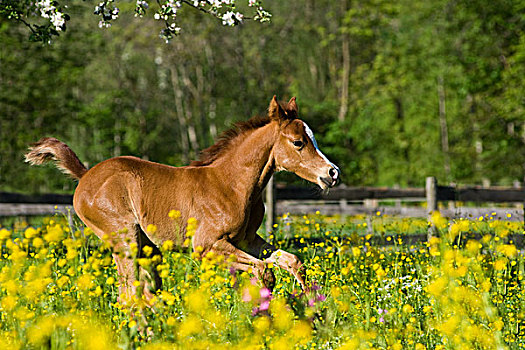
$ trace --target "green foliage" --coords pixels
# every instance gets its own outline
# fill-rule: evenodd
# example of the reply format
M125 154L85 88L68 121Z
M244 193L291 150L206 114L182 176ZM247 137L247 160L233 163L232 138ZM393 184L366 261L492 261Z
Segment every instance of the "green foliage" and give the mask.
M75 185L52 168L32 168L23 163L23 154L28 144L44 136L55 136L69 144L89 166L116 155L129 154L175 165L186 164L233 122L264 112L273 94L285 99L297 95L301 116L313 129L324 153L341 167L346 184L422 186L425 175L437 176L440 182L479 183L483 178L506 186L524 178L525 154L523 85L525 54L523 1L401 1L394 3L381 0L335 2L305 0L297 2L275 2L267 9L274 14L272 22L263 24L250 22L230 29L218 24L216 19L183 5L178 22L185 32L167 45L158 39L158 22L148 17L138 18L122 14L110 29L98 29L92 1L69 3L68 29L49 46L27 43L27 26L14 20L24 2L2 1L0 20L0 159L0 188L4 190L33 191L71 191ZM122 13L132 13L135 5L122 3ZM348 95L345 103L342 83L348 82ZM449 142L443 143L443 119ZM445 109L440 116L440 103Z

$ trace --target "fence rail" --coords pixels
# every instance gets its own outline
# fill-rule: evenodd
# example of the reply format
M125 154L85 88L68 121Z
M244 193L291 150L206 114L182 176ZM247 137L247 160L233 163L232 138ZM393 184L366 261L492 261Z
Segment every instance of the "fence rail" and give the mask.
M10 203L17 204L21 203L28 204L72 204L73 199L73 195L61 194L39 194L29 195L17 193L0 192L0 203Z
M382 187L347 187L343 185L333 189L326 193L321 192L316 189L293 186L276 185L275 190L275 200L326 200L330 201L347 200L347 201L369 199L385 199L408 198L416 198L425 197L425 189L421 188L410 188L398 189Z
M340 186L330 190L326 194L315 189L293 186L275 185L275 200L325 200L329 201L342 200L352 201L353 200L376 199L402 199L413 198L428 199L431 195L439 201L484 202L503 203L517 202L521 203L525 201L525 190L522 188L515 188L493 187L487 188L475 186L471 187L459 188L448 186L435 186L435 193L432 195L429 188L400 188L399 189L383 187L354 187ZM428 178L434 182L436 178Z
M361 213L373 213L379 208L376 202L388 200L396 201L398 205L381 207L382 212L405 216L426 216L430 211L438 210L440 201L484 203L515 203L523 205L525 201L525 187L512 188L492 187L462 187L440 186L434 177L427 177L425 188L352 187L340 186L327 192L323 192L315 189L293 186L275 185L271 179L266 192L267 222L267 230L272 228L276 215L287 212L294 213L303 213L318 210L326 214L333 214L337 213L350 215ZM46 215L56 212L55 205L60 211L72 205L72 195L54 194L24 195L16 193L0 192L0 216L29 215ZM452 208L442 209L444 215L450 216L467 215L477 216L489 212L495 212L498 216L509 209L493 208L471 208L452 206ZM401 207L400 201L415 201L426 202L426 207ZM512 211L516 219L523 220L523 210L517 205ZM349 204L356 201L364 201L368 205L361 206Z
M525 193L525 187L485 187L477 186L465 187L439 186L435 177L427 177L425 188L354 187L340 186L327 192L322 192L318 190L298 187L269 184L266 195L266 203L273 215L268 217L265 227L268 231L272 229L276 214L293 213L304 213L318 210L326 214L344 214L348 215L373 213L379 209L384 213L412 217L426 217L429 213L439 209L444 216L453 217L480 216L495 213L494 217L504 217L506 213L511 213L514 220L524 221ZM488 203L514 203L518 205L513 208L483 207L469 207L457 206L458 202L471 202L477 205ZM426 207L401 207L400 200L426 202ZM399 202L394 206L385 206L379 207L376 202L380 200L393 200ZM440 209L438 203L442 201L452 202L451 208ZM365 206L350 205L349 201L365 201ZM306 201L312 202L308 205Z

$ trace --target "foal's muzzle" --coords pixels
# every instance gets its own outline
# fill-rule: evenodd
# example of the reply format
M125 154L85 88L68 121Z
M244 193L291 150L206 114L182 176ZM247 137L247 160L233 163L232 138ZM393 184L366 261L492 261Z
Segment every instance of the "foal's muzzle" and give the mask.
M320 179L326 186L330 188L335 186L339 183L340 179L340 171L339 169L335 167L331 167L328 172L328 176L324 177L320 177Z

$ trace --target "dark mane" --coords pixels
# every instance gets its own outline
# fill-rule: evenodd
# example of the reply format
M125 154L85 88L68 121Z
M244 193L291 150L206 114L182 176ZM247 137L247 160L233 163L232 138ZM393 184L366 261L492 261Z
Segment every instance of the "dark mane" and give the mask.
M234 139L248 131L257 129L266 125L271 122L269 116L256 116L248 120L235 123L232 128L222 133L215 144L201 151L199 160L190 162L190 166L205 166L212 163L221 156L223 152L227 149Z

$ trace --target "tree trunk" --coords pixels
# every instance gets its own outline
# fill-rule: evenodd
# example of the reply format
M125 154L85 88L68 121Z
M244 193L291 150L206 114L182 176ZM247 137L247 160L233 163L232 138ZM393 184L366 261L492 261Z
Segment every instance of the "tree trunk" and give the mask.
M446 98L443 80L443 76L439 76L437 82L437 86L439 102L439 115L441 134L441 140L442 150L444 157L444 165L445 175L448 183L451 178L450 155L449 150L448 129L446 117Z
M182 101L186 101L185 115L189 139L192 151L194 157L199 153L200 147L198 143L197 132L195 125L193 114L193 105L197 104L198 107L201 103L201 96L197 87L193 83L189 77L186 69L183 64L180 66L182 81L187 89L191 94L193 98L186 98Z
M182 151L182 159L184 164L188 164L190 160L189 151L188 130L186 120L184 114L184 110L183 106L182 97L183 93L180 87L179 78L176 66L174 66L170 69L171 75L172 86L174 90L175 103L177 120L179 125L181 139L180 139Z
M338 119L341 123L345 120L348 110L349 89L350 65L350 59L349 36L346 31L342 31L342 57L343 61L341 83L340 103L340 107L338 115ZM347 9L347 1L345 0L340 2L341 8L340 7L341 14L344 19Z

